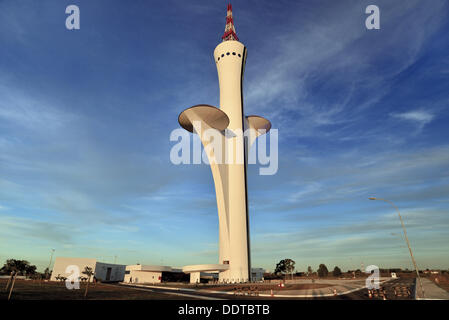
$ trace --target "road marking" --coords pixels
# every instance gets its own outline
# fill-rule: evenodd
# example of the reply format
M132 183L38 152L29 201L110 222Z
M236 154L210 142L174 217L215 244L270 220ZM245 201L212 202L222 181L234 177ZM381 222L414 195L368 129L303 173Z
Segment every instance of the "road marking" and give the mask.
M189 297L205 300L227 300L223 298L214 297L211 297L199 295L195 295L177 292L172 292L158 291L152 290L148 288L139 288L136 286L126 285L129 287L138 290L149 292L160 293L169 295L173 295ZM168 290L172 290L181 291L181 289L175 289L171 288ZM138 287L144 287L142 286L138 285L140 286Z

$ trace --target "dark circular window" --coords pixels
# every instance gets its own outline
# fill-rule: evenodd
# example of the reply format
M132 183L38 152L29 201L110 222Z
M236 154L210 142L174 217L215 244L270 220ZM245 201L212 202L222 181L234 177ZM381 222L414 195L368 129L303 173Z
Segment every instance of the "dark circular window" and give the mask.
M241 54L238 54L238 57L241 57Z
M229 51L228 53L227 51L226 55L230 55Z
M218 57L218 62L220 59L220 57Z
M236 55L236 53L234 52L231 53L234 55Z
M224 54L222 54L221 57L224 57Z

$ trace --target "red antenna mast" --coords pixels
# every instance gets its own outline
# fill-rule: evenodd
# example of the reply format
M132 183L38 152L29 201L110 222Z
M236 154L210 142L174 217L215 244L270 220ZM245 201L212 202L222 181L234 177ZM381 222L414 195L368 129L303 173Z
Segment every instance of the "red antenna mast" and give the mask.
M228 3L227 8L226 25L224 34L222 37L223 41L234 40L239 40L236 34L234 23L232 15L232 5Z

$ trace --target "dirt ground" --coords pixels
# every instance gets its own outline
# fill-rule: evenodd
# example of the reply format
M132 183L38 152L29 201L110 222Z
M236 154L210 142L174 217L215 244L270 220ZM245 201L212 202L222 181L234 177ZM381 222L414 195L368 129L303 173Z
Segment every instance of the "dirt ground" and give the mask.
M11 300L84 300L85 283L81 284L80 290L68 290L63 282L42 282L30 280L16 280L13 292L11 296ZM90 283L89 286L87 300L167 300L188 299L188 297L184 297L154 292L148 292L137 290L130 288L113 286L99 283L95 284ZM7 280L0 278L0 300L6 300L9 293L5 291Z

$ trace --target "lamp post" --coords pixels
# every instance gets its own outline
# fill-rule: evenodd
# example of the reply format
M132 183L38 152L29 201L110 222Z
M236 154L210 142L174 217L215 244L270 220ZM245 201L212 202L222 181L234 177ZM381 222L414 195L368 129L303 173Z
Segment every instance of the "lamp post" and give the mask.
M47 270L48 268L48 273L50 276L50 268L54 252L55 252L55 249L51 249L51 255L48 267Z
M393 206L396 210L398 214L403 230L406 242L410 253L411 259L415 269L418 279L422 296L424 299L424 291L419 273L419 271L414 258L410 244L408 239L406 230L399 210L396 205L392 202L386 199L378 198L374 197L370 197L369 200L378 200L386 202Z
M55 249L51 249L51 255L48 267L48 270L50 270L50 266L52 261L53 255L55 251Z

